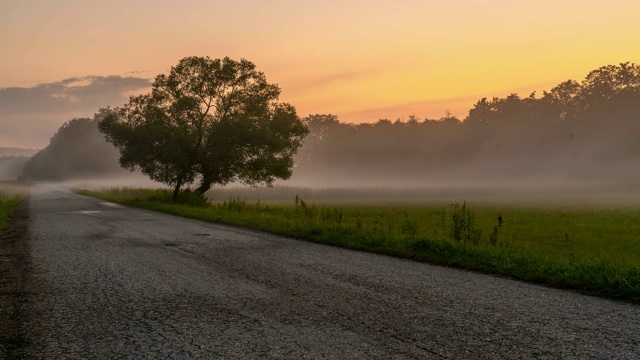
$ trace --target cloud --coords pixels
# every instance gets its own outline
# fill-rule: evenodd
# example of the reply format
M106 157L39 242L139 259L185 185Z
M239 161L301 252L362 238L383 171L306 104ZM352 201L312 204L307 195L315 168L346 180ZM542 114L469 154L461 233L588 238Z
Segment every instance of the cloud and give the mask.
M120 106L128 100L129 95L141 93L148 91L151 85L151 80L145 78L133 76L114 76L96 76L74 77L51 83L44 83L31 87L18 87L0 88L0 146L15 146L29 148L41 148L45 146L58 128L65 122L75 117L90 117L100 108L108 106Z
M349 82L366 78L374 77L379 75L383 72L376 70L374 71L355 71L336 73L330 75L315 79L315 81L305 84L306 87L313 88L323 88L332 85L336 83Z
M363 71L350 71L331 73L321 76L314 76L300 77L295 85L289 87L288 90L296 92L305 92L321 90L325 90L326 88L344 83L348 83L379 76L385 72L378 70L365 70Z
M64 113L87 109L97 110L101 107L122 105L127 99L127 94L150 87L151 80L132 76L123 77L119 76L88 76L82 77L69 78L58 82L39 84L33 87L25 88L20 87L0 88L0 117L11 115L35 113L41 114Z

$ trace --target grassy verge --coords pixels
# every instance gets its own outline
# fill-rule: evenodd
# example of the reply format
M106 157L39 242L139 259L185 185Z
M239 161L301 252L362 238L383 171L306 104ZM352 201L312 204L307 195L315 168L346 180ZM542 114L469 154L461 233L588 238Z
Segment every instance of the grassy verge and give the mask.
M119 203L207 221L245 227L341 247L373 252L500 275L555 287L575 290L588 294L632 302L640 304L640 225L638 221L640 210L635 208L611 209L545 207L497 207L489 205L473 208L465 203L446 205L312 205L297 197L289 203L250 203L237 199L220 202L207 202L187 193L176 203L171 203L169 191L157 190L116 188L94 192L80 189L79 193Z
M22 190L16 190L16 186L5 183L0 183L0 232L3 231L11 215L22 197Z

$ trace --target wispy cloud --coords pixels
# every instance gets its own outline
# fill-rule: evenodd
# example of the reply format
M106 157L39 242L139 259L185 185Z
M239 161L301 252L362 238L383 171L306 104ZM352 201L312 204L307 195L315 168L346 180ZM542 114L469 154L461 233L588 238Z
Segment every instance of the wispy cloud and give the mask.
M31 87L18 87L0 88L0 146L15 146L33 148L40 148L46 145L49 139L64 122L79 116L91 117L99 108L109 106L119 106L125 103L130 95L148 91L151 85L151 80L141 77L112 75L114 76L89 76L68 78L56 82L44 83Z
M381 75L383 72L379 70L367 70L363 71L348 71L332 73L322 76L308 77L302 81L298 81L299 85L295 86L290 89L296 92L303 92L323 90L331 86L357 81L363 79L372 78Z
M0 118L8 115L36 113L42 114L63 113L88 109L96 110L101 107L122 105L127 99L127 94L150 87L152 81L143 78L130 76L125 77L119 76L87 76L70 78L56 82L39 84L33 87L20 87L0 88Z

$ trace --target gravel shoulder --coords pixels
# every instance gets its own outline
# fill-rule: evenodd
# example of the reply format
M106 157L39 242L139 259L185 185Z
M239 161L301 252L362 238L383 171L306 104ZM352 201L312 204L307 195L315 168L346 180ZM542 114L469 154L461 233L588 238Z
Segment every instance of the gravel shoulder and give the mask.
M490 276L367 253L358 252L121 206L44 185L34 188L29 203L28 230L22 244L22 268L16 267L22 288L16 288L18 307L17 349L9 354L14 357L43 358L389 358L399 359L566 358L584 359L639 358L640 307Z

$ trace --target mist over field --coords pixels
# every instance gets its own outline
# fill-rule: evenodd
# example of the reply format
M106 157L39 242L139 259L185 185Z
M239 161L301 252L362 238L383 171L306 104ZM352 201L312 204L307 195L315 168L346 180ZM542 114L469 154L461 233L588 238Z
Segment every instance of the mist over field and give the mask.
M639 153L634 140L639 128L633 123L618 124L612 128L605 124L561 125L525 126L521 124L479 127L453 119L417 122L379 122L373 125L354 125L332 122L319 136L314 130L307 141L317 143L306 145L301 149L290 184L315 187L422 187L426 186L503 187L521 186L525 187L607 185L622 183L632 187L640 178Z
M626 196L640 190L640 144L637 140L640 128L640 66L626 63L615 66L606 66L593 71L581 82L565 81L539 96L534 93L527 97L512 94L503 98L480 99L462 120L448 113L440 119L419 118L413 115L395 120L381 119L372 123L353 124L342 122L337 116L329 114L310 115L301 119L310 131L294 159L293 174L289 180L278 180L275 184L280 190L234 189L241 185L232 182L225 187L246 197L283 198L294 196L293 192L307 191L307 197L342 198L379 198L430 199L456 196L501 198L516 195L545 196L549 198L584 194L597 198L609 193L613 196ZM98 123L107 113L101 109L93 118L78 118L68 121L52 137L49 145L28 159L29 150L4 149L0 161L0 178L11 179L21 175L33 181L58 181L70 184L94 184L98 186L131 186L162 187L139 173L123 169L118 165L119 152L98 129ZM335 189L331 193L320 189Z

